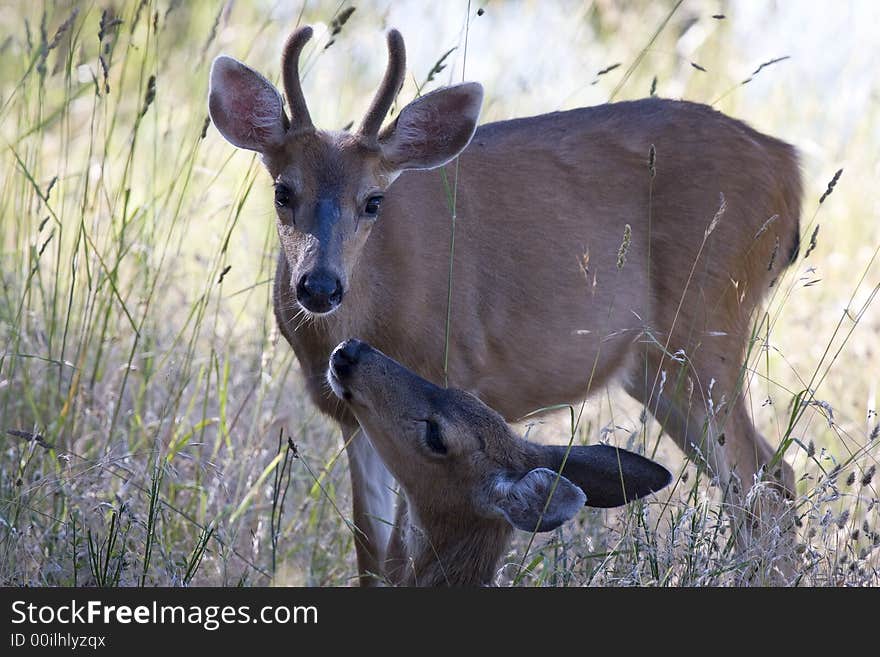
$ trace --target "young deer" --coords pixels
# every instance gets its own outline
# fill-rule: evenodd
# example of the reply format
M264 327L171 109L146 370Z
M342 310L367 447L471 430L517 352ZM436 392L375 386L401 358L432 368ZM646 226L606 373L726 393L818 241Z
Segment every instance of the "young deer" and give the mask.
M331 389L353 413L400 486L402 493L387 551L385 575L393 584L415 586L469 586L490 584L514 528L530 532L549 532L573 517L582 506L617 507L661 489L669 483L672 475L662 466L631 452L605 445L567 447L541 445L519 438L500 415L465 391L438 387L365 343L351 339L338 346L331 354L327 377Z
M297 60L312 31L302 26L285 44L281 69L290 115L278 91L260 74L228 56L217 57L211 70L210 117L223 136L235 146L259 152L274 182L280 250L274 282L274 307L279 328L296 353L310 396L321 411L340 422L349 458L361 583L383 563L393 505L393 479L360 429L356 416L327 390L324 373L332 348L356 334L435 383L447 382L472 393L511 421L539 408L577 401L611 381L621 381L626 391L649 409L679 446L714 474L738 509L742 495L761 475L790 493L794 475L752 424L745 401L743 363L753 312L770 286L798 252L801 184L795 149L703 104L651 98L476 126L482 100L482 86L469 82L431 92L404 106L388 126L379 129L405 77L404 41L397 31L388 32L389 64L380 88L359 128L353 132L322 131L313 125L300 86ZM452 227L446 184L457 180L454 259L450 270ZM751 524L744 522L739 537L748 542ZM447 165L445 178L436 170L458 157L458 166Z

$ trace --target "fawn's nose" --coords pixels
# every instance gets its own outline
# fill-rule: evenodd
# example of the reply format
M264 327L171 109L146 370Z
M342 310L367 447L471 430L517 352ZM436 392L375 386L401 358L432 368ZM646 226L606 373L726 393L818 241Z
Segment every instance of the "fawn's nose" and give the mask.
M317 313L326 313L334 309L340 304L343 294L341 282L338 277L326 270L315 270L302 276L296 286L296 293L297 301L307 310Z
M356 339L349 339L342 343L331 353L330 363L332 368L337 377L343 378L351 374L352 370L358 363L363 353L369 349L368 344Z

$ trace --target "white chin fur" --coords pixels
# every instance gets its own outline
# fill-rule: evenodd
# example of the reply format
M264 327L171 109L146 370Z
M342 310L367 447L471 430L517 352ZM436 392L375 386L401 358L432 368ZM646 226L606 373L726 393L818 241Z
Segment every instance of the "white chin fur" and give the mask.
M336 396L344 401L348 396L350 399L350 393L348 393L338 380L331 368L328 368L326 376L327 381L331 389Z
M340 304L325 312L316 312L311 310L307 308L301 303L297 300L297 305L307 316L319 318L324 318L328 317L336 312L339 308L341 304Z

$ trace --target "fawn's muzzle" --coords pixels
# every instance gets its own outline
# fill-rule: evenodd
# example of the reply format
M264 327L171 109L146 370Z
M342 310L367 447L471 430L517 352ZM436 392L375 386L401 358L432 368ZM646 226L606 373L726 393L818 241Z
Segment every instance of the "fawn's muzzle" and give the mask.
M330 362L330 366L333 373L341 382L350 376L364 353L370 349L369 345L356 339L349 339L338 346L331 355Z

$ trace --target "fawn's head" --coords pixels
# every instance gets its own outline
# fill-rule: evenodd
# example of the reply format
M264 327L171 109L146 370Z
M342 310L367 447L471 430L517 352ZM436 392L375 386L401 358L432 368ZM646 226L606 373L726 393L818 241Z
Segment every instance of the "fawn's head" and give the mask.
M334 311L344 298L355 263L379 215L384 192L401 172L408 169L433 169L450 161L466 147L474 133L482 100L482 87L476 83L465 83L431 92L404 107L394 122L380 132L381 125L403 83L405 72L405 47L400 33L392 29L388 34L389 63L383 81L359 129L353 132L319 130L313 126L301 88L298 66L301 51L313 33L310 27L301 27L287 40L282 59L282 75L290 116L285 112L281 95L265 77L233 58L220 55L212 65L209 98L210 117L223 136L236 147L259 152L274 181L278 232L291 272L290 284L300 305L309 313L322 314Z
M527 531L551 531L572 517L583 506L608 507L619 506L663 488L670 482L670 474L664 467L634 453L604 445L566 447L541 445L518 438L501 416L472 395L460 390L439 388L363 342L351 339L338 346L331 355L327 378L335 394L347 403L393 475L405 491L422 523L448 516L506 520L514 527Z

